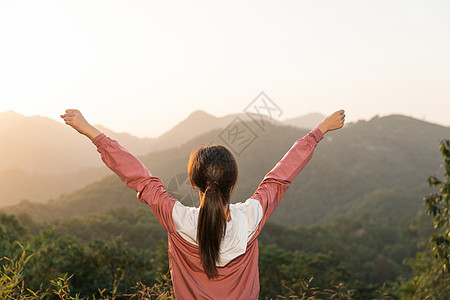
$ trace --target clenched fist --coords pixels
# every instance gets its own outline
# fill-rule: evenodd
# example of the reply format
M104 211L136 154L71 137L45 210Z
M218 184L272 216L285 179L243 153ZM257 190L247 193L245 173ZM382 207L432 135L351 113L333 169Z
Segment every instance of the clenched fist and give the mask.
M340 110L335 112L327 117L317 126L322 132L324 134L329 131L331 131L339 129L343 127L345 120L345 112L344 110Z
M81 134L85 135L92 140L101 133L101 132L94 127L88 123L79 110L73 109L67 109L65 114L59 116L64 120L66 124L70 126L76 130Z

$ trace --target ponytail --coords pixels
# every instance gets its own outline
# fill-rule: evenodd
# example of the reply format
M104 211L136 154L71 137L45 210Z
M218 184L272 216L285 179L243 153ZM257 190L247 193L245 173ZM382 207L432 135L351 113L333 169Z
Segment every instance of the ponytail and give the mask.
M201 197L201 206L199 212L197 227L197 239L201 262L209 279L217 277L218 273L216 265L219 261L220 257L220 248L221 242L226 232L227 221L224 209L229 206L231 193L235 185L238 174L237 164L231 152L223 146L217 145L202 147L191 154L188 165L188 174L192 184L199 190Z
M227 202L223 198L219 189L214 184L207 187L203 196L204 198L202 202L203 204L200 208L197 229L197 237L201 259L204 269L208 276L208 278L215 278L218 273L216 265L219 259L219 254L221 241L226 231L226 217L224 211L224 206Z

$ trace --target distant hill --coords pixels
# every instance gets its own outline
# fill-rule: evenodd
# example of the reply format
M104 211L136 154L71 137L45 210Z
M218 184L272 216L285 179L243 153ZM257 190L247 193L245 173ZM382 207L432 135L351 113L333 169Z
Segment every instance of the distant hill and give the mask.
M312 129L322 120L326 117L326 116L319 113L310 113L303 116L287 119L282 122L282 124L286 125L295 126L293 127Z
M96 148L82 136L64 124L45 117L37 116L27 117L12 111L0 113L0 139L2 143L0 161L0 206L15 204L24 199L32 201L44 201L57 197L63 193L76 190L106 175L107 169L102 165L97 152L92 150ZM111 136L119 139L136 154L148 154L152 141L148 139L140 139L127 134L120 134L101 128Z
M178 146L200 135L215 129L223 129L237 117L245 121L251 120L244 114L232 114L221 117L216 117L201 110L197 110L192 113L184 120L179 123L170 130L159 137L156 145L152 148L152 152L173 147Z
M0 139L2 143L2 154L0 158L0 206L15 204L24 199L41 202L78 189L89 183L99 179L106 174L97 153L92 151L93 145L86 142L86 138L78 134L64 124L45 117L37 116L27 117L12 111L0 113ZM169 131L157 138L139 138L128 133L118 133L100 125L96 125L100 130L109 136L120 141L126 148L136 155L142 155L178 146L199 135L214 129L224 128L237 117L245 121L251 121L246 114L232 114L221 117L215 117L203 111L195 111Z
M438 149L440 140L450 137L450 128L437 125L399 115L385 117L349 124L341 130L327 134L325 138L318 146L312 160L292 184L271 220L288 225L307 225L323 223L342 215L353 216L367 214L379 222L399 222L404 215L409 214L414 215L418 210L423 209L422 197L430 191L426 184L426 178L431 174L440 174L440 166L442 159ZM66 194L45 204L23 203L19 205L5 208L6 212L18 214L26 213L40 220L49 220L76 215L86 215L107 210L118 205L124 205L131 208L144 207L137 200L134 192L124 186L113 174L72 193ZM262 178L284 154L296 140L306 134L308 130L276 125L272 124L244 151L237 158L240 172L238 182L231 201L243 201L251 196ZM213 130L189 141L178 147L143 155L142 160L155 175L162 178L167 189L187 204L196 204L189 195L189 189L178 184L186 178L186 164L192 148L216 140L222 130Z
M139 138L130 134L125 132L119 133L111 130L101 125L95 125L96 128L107 135L117 140L120 140L127 149L133 153L137 155L142 155L147 154L154 150L152 150L158 143L158 139L148 138ZM97 156L95 164L99 163ZM72 128L68 128L69 130Z
M26 117L14 112L10 111L8 112L0 113L0 139L2 142L2 154L0 157L0 170L11 169L20 169L27 172L50 173L54 173L59 174L73 171L88 167L99 166L98 161L98 155L91 151L93 146L85 142L82 136L70 130L67 126L45 117L38 116Z
M49 118L38 116L27 117L12 111L0 113L0 138L2 145L0 160L0 206L13 205L24 199L40 202L55 198L64 193L71 192L99 179L107 174L107 169L103 165L93 145L80 135L63 123L55 121ZM208 123L204 123L201 113L192 115L184 121L183 126L179 126L156 139L145 138L141 139L127 133L118 133L110 130L100 125L96 125L101 131L118 140L128 149L137 155L142 155L154 151L177 146L196 135L198 131L203 132L209 128L205 124L214 124L215 117L210 116ZM216 127L222 126L223 119L219 123Z
M62 193L69 192L82 188L98 179L108 175L108 169L104 166L100 167L85 168L81 170L62 174L50 173L43 174L34 172L30 173L16 168L12 168L0 171L0 206L4 206L16 204L25 199L34 202L42 202L59 197Z
M19 169L26 172L36 172L40 174L51 173L58 174L81 170L87 167L101 166L97 154L90 151L93 146L85 142L85 138L72 130L62 122L58 122L47 117L35 116L27 117L12 111L0 113L0 140L2 140L2 156L0 156L0 171L7 169ZM169 148L178 146L194 138L194 137L215 129L224 128L237 117L244 121L251 121L246 114L232 114L221 117L215 117L203 111L195 111L169 131L156 138L139 138L128 133L118 133L100 125L96 125L100 130L115 139L120 140L125 147L137 155L142 155ZM302 128L312 128L321 114L311 114L305 116L284 121L284 123Z
M58 122L47 117L37 116L27 117L12 111L0 113L0 138L2 142L2 156L0 156L0 171L5 169L16 168L29 172L50 173L58 173L76 171L86 167L100 166L97 155L89 152L90 145L84 142L85 138L75 132L62 122ZM137 155L143 155L152 152L178 146L199 135L215 129L224 128L237 117L244 121L251 121L247 114L232 114L221 117L216 117L200 110L192 113L184 120L179 123L170 130L157 138L139 138L128 133L118 133L99 125L95 125L102 131L114 138L120 140L125 147ZM300 117L284 121L284 124L295 126L301 128L313 128L323 116L317 112Z
M32 202L37 201L45 201L65 193L73 191L103 177L107 170L100 161L98 153L92 150L94 146L83 137L67 126L62 122L58 122L49 118L38 116L27 117L12 111L0 113L0 138L2 145L0 160L0 206L12 205L22 200L27 199ZM120 140L125 147L137 155L142 155L150 152L178 146L197 135L215 128L225 127L236 115L232 115L217 118L201 111L193 113L185 120L171 130L156 139L144 138L139 138L127 133L118 133L110 130L100 125L96 125L100 130L115 139Z
M27 117L12 111L0 113L0 139L2 143L2 154L0 158L0 171L8 169L19 169L26 172L36 172L40 174L52 173L58 174L76 171L89 167L102 166L97 153L91 151L93 146L86 142L86 138L77 133L62 122L58 122L47 117L37 116ZM115 139L119 139L125 147L137 155L143 155L152 152L178 146L196 136L216 128L223 128L235 118L238 114L221 117L215 117L202 111L196 111L170 130L159 137L154 139L148 138L139 138L127 133L118 133L100 125L96 125L100 130ZM240 116L244 121L246 116L241 114Z

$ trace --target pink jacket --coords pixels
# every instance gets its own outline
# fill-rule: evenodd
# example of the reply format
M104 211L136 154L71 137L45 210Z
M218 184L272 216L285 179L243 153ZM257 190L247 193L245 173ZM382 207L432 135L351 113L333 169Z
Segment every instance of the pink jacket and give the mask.
M187 207L175 199L166 191L162 182L158 177L153 176L150 172L140 161L117 142L102 134L96 137L93 141L104 163L129 187L136 191L139 200L149 205L153 213L168 233L170 268L175 295L179 299L258 299L259 293L258 244L258 236L265 223L277 206L292 181L312 157L313 152L318 142L323 138L323 133L316 127L303 138L296 141L288 152L264 178L251 198L243 202L230 205L231 220L227 224L226 234L221 244L220 259L218 266L218 277L212 280L208 278L202 267L196 240L196 227L199 208Z

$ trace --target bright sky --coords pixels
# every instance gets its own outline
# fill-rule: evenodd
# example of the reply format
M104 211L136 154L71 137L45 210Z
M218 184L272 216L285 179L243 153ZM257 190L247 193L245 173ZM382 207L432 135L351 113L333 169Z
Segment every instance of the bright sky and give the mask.
M450 1L417 1L413 0L391 1L210 1L124 1L1 0L0 5L0 112L11 110L27 115L43 115L56 119L67 108L79 108L92 123L101 124L120 132L126 131L138 136L154 137L168 130L195 110L200 109L217 116L240 112L263 90L283 111L282 120L315 111L327 114L343 107L347 112L347 120L369 119L375 115L398 113L450 126Z

